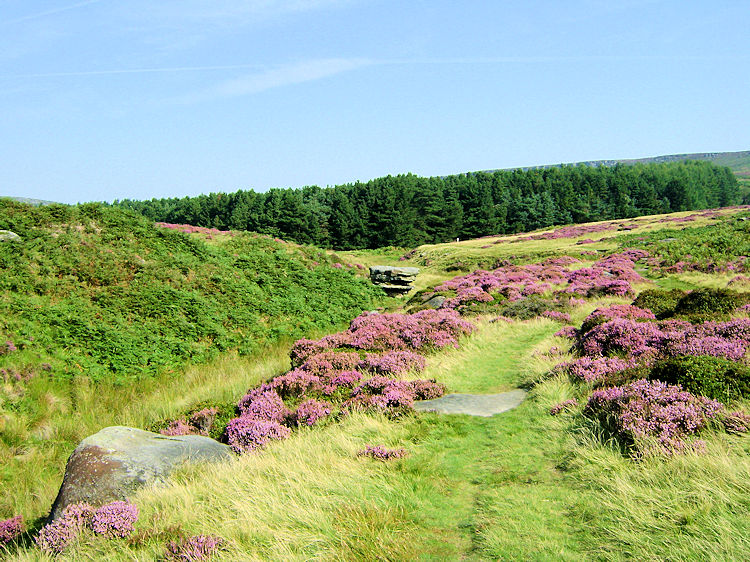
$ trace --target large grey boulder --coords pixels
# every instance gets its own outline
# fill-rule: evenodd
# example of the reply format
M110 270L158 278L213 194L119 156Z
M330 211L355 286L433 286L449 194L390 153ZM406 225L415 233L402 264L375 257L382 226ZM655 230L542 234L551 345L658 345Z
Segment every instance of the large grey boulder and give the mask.
M419 268L409 267L402 267L377 265L379 266L370 266L370 278L374 283L393 284L409 284L415 280L419 272Z
M377 265L369 267L370 278L373 283L379 285L389 294L403 294L408 293L411 289L411 284L416 278L419 272L419 268L407 267L399 267L391 266Z
M15 233L9 230L0 230L0 242L16 242L21 240L21 237Z
M186 461L218 461L230 458L232 454L229 447L207 437L195 435L175 436L166 436L138 429L120 426L106 427L81 441L68 460L62 485L51 509L49 519L53 520L60 516L65 507L73 503L87 502L96 507L112 501L125 499L142 486L165 479L169 473Z

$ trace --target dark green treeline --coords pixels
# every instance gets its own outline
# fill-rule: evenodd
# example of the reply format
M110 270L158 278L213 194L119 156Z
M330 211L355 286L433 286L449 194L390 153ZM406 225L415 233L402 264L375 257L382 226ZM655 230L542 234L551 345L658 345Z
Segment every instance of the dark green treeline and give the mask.
M540 169L484 172L425 178L410 174L324 188L313 186L296 189L272 189L264 193L246 191L144 201L122 200L114 204L135 210L156 221L259 232L298 242L339 249L373 248L392 245L406 247L495 234L521 232L554 225L622 218L658 213L709 208L737 204L740 198L737 181L729 169L702 160L659 164L618 165L613 167L565 166Z

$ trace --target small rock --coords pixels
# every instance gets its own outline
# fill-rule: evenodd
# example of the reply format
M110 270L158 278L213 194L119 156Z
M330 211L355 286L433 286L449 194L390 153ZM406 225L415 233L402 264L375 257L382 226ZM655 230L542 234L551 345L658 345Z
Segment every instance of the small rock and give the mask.
M9 230L0 230L0 242L14 242L21 241L21 237L15 233Z
M445 301L447 297L440 295L436 295L425 302L425 305L433 309L438 309Z
M124 500L136 490L144 485L163 480L176 468L186 461L219 461L231 458L230 448L210 438L196 435L166 436L138 429L120 426L106 427L81 441L68 460L62 485L49 515L50 522L60 516L65 507L73 503L87 502L96 507L115 500Z

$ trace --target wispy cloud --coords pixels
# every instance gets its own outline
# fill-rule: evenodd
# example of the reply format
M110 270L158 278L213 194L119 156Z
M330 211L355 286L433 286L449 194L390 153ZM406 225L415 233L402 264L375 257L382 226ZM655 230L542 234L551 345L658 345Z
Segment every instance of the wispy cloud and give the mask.
M242 77L224 81L200 91L180 97L177 101L188 104L251 95L275 88L308 82L321 79L368 66L377 63L369 59L353 58L331 58L306 61L279 67Z
M10 25L38 19L58 14L64 12L81 8L94 4L102 2L104 0L85 0L83 1L57 8L31 14L0 22L0 25Z
M148 9L151 16L165 16L171 19L190 20L195 20L205 23L212 20L229 20L236 23L238 19L252 18L252 19L277 17L295 13L307 12L353 4L356 0L223 0L219 2L212 0L181 0L177 2L163 1L151 4Z

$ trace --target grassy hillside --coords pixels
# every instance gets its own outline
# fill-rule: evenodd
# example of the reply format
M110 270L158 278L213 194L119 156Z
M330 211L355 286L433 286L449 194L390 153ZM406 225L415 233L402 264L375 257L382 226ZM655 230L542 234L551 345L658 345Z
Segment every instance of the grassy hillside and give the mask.
M418 376L443 382L449 392L492 393L523 387L531 392L520 408L488 419L405 412L397 416L363 412L327 418L313 427L295 428L290 438L219 465L187 467L163 486L143 490L131 499L141 509L135 532L129 539L105 540L86 534L63 555L62 559L162 560L168 541L199 534L219 535L224 541L216 560L557 560L700 559L737 560L750 558L750 441L746 433L728 433L718 421L699 432L705 446L669 456L634 456L632 447L583 412L585 403L598 384L585 382L558 365L577 360L581 352L560 330L565 324L598 326L594 310L632 303L637 294L648 296L672 329L700 326L707 316L670 292L653 297L653 289L731 288L731 305L725 312L709 311L709 320L748 319L736 305L746 301L750 283L746 276L750 221L748 210L736 208L606 222L415 248L350 252L331 259L365 263L388 263L420 266L419 289L430 292L456 276L489 284L503 276L567 274L516 302L499 295L457 307L477 328L457 346L426 352L427 368ZM135 403L106 410L112 389L101 387L100 399L84 402L103 425L118 422L143 427L159 419L174 419L205 399L212 403L239 400L243 392L290 368L284 356L290 346L281 344L260 357L223 355L214 362L190 368L182 377L146 378L130 396ZM21 513L31 519L54 495L55 480L26 463L26 473L6 494L0 517ZM606 288L613 277L628 277L629 292L619 296L573 286L573 280L589 271ZM357 455L372 444L406 448L409 455L386 463ZM72 424L49 419L26 435L55 437ZM44 560L40 551L28 543L14 552L13 560ZM47 411L70 408L71 400L54 394L45 401ZM202 234L218 251L233 243L231 235ZM728 399L727 410L750 411L748 396ZM19 435L12 457L40 455L25 450L25 438ZM627 261L621 252L635 246L648 250ZM439 291L451 297L460 292L455 281ZM574 398L580 404L549 413L557 405ZM477 265L491 271L467 276ZM750 341L740 327L734 337ZM97 424L81 414L88 428ZM745 365L747 355L730 364ZM79 385L76 396L90 395ZM78 385L92 384L78 376ZM421 303L418 295L408 306Z
M0 228L15 231L23 241L0 245L0 263L5 273L0 280L3 336L19 348L19 353L3 358L3 366L25 370L24 359L31 364L45 363L54 378L82 374L95 379L123 380L143 377L190 362L202 362L230 349L246 354L282 337L297 338L310 331L337 325L373 304L379 293L363 278L353 276L350 270L332 268L324 253L251 234L238 234L219 247L170 229L155 227L150 221L119 209L90 204L78 207L52 206L34 208L0 200Z
M383 293L347 268L335 268L323 252L251 234L228 235L220 246L175 230L157 227L143 217L118 209L94 205L33 207L0 199L0 228L15 231L22 241L0 244L0 343L0 512L19 511L30 519L45 515L60 480L65 460L79 440L104 426L121 423L144 426L159 419L159 411L171 404L220 398L245 386L246 368L257 354L304 335L335 328L378 302ZM190 363L226 365L226 357L233 357L235 377L213 371L186 376L185 369ZM194 395L183 393L195 384Z

